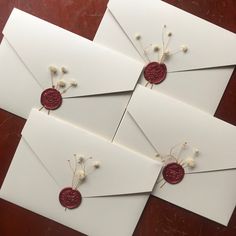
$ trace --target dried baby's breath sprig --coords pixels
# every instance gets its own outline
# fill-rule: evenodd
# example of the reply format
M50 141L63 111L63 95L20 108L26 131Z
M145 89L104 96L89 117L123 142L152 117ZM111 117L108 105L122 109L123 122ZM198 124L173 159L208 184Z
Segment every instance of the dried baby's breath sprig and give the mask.
M96 169L100 168L101 164L99 161L92 161L89 166L89 161L90 161L94 158L90 157L86 158L82 155L80 154L74 154L74 166L73 168L70 160L68 160L69 166L73 173L72 186L73 189L77 189L82 182L86 180L87 176L93 172Z
M152 45L147 46L149 47L144 47L142 42L142 38L141 34L137 33L134 35L135 40L137 41L139 45L142 50L143 54L143 56L141 55L143 59L144 60L150 62L150 60L148 56L148 52L147 49Z
M162 63L163 63L171 56L180 52L185 53L187 53L189 49L188 48L186 45L181 45L179 49L175 50L171 50L169 47L170 42L173 37L173 33L170 31L167 32L167 27L165 24L162 29L161 42L162 40L161 45L160 47L155 45L153 48L153 52L160 52L158 56L158 58L157 62ZM144 60L150 62L148 52L142 44L142 39L141 34L135 34L135 38L143 52L142 58L143 56Z
M76 87L77 85L77 81L75 79L71 79L68 81L64 79L64 75L68 74L69 72L69 70L65 67L64 66L59 70L54 66L50 66L49 68L51 72L52 86L54 88L55 88L54 83L55 78L60 72L59 77L56 83L56 89L59 90L64 88L64 89L61 93L63 94L67 92L71 87Z
M62 104L62 100L63 100L62 94L69 90L72 87L76 87L77 85L77 81L73 79L69 81L63 77L68 73L68 69L64 67L59 68L61 69L57 69L57 67L53 66L49 66L48 68L50 72L51 84L51 88L47 88L41 93L41 97L40 99L42 106L39 110L45 109L49 112L47 113L50 114L50 111L58 109ZM59 90L63 90L62 92Z
M72 80L67 88L65 89L61 92L62 94L67 92L70 88L75 87L77 87L77 83L76 80Z

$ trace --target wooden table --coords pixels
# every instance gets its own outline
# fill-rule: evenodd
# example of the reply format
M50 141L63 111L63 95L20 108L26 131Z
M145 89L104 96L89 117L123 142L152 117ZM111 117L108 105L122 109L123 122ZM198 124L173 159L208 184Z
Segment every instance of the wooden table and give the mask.
M107 0L0 0L0 30L2 30L7 19L13 7L16 7L80 35L92 40L95 34L106 8ZM236 236L236 210L234 213L227 228L188 211L175 206L169 203L151 196L134 233L135 236L150 236L154 235L161 236ZM0 236L78 236L82 234L68 228L41 216L0 199ZM165 1L234 32L236 32L236 0L167 0ZM25 120L0 109L0 186L1 186L12 159L20 138L20 133L23 127ZM218 108L216 114L217 117L235 125L236 121L236 73L234 73Z

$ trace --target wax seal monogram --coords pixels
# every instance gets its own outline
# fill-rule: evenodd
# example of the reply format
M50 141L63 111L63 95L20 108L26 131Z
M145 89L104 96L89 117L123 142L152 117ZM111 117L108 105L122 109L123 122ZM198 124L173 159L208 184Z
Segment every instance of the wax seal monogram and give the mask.
M55 110L59 108L62 104L63 99L61 94L65 94L69 89L73 87L77 87L77 83L76 81L72 79L68 80L63 79L64 76L69 73L67 69L64 66L59 69L54 66L50 66L49 68L51 77L51 81L52 87L46 89L41 93L41 97L40 101L42 105L42 107L38 110L42 110L44 107L47 111L48 109L48 114L49 114L51 110Z
M167 32L167 27L168 26L164 25L162 31L162 42L159 44L162 46L160 46L156 44L149 44L151 45L145 47L142 42L142 36L139 34L135 34L135 38L138 43L139 48L142 50L142 55L141 55L147 64L144 69L144 78L145 78L147 82L145 86L148 86L150 83L152 88L154 84L159 84L165 80L167 75L167 70L166 61L168 60L174 55L180 52L187 53L189 48L185 45L179 46L181 47L177 50L170 50L169 47L170 41L173 35L172 32ZM150 60L150 56L151 52L153 52L156 58L155 60L151 59Z
M49 88L45 90L44 90L41 95L41 103L45 109L49 110L53 110L57 109L61 106L62 102L62 98L61 93L57 90L53 88Z
M69 209L73 209L77 208L81 204L82 198L81 194L78 190L74 189L70 188L72 187L68 187L63 189L62 189L59 195L59 200L62 206Z
M164 167L162 172L164 180L169 183L172 184L176 184L182 181L184 177L185 173L183 166L177 163L169 163Z
M72 183L70 187L66 187L61 190L59 194L59 201L62 206L66 209L74 209L79 207L82 202L82 195L80 191L78 189L81 184L85 184L86 179L88 175L92 173L95 170L100 168L100 162L98 161L92 161L93 158L91 157L86 158L79 154L74 154L74 166L69 159L68 162L69 166L73 174Z
M151 62L145 67L144 72L144 76L147 81L152 84L158 84L165 80L167 73L167 69L165 64L161 64L157 62Z

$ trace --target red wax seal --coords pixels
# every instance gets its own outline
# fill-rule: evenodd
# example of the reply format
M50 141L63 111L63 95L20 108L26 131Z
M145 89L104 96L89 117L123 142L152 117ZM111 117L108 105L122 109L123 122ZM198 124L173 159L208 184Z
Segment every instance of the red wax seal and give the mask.
M59 200L62 206L69 209L73 209L77 208L81 204L82 198L82 197L79 191L71 188L72 187L67 187L62 190L59 195Z
M183 167L179 164L175 162L174 163L170 163L165 166L162 172L163 176L163 177L165 180L167 182L171 184L176 184L182 181L184 177L185 173L185 171Z
M62 98L61 93L57 90L53 88L49 88L45 90L44 90L41 95L41 103L45 109L46 108L48 110L55 110L59 108L61 106L62 102Z
M147 81L152 84L158 84L165 80L167 73L167 69L165 64L164 63L152 62L145 67L144 72L144 76Z

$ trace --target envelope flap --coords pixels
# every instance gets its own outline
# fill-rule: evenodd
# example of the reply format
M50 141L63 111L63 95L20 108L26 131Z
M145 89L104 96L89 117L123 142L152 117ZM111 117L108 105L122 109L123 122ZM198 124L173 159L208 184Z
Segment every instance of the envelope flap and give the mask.
M134 93L134 94L128 107L128 111L135 120L150 141L161 154L165 155L170 153L170 149L176 145L187 141L193 148L197 148L200 152L199 156L196 157L196 168L185 170L189 173L229 169L236 167L236 157L235 159L236 147L235 143L236 137L236 131L235 127L193 107L165 95L140 86L138 86Z
M106 48L98 45L88 40L77 35L17 9L14 9L3 31L5 37L8 41L27 68L43 89L50 87L51 83L50 74L48 69L50 65L55 65L59 67L66 67L69 72L66 79L74 79L78 82L78 86L66 92L65 97L83 96L128 91L132 91L143 68L142 64L124 55Z
M114 0L109 2L108 8L116 19L131 41L140 54L144 57L143 51L140 45L140 41L144 48L146 48L151 44L157 45L162 49L163 40L172 54L165 63L169 72L223 66L236 64L236 56L234 52L236 49L236 38L235 34L206 21L164 2L155 0ZM185 53L176 53L183 45L187 46L189 52ZM165 25L166 27L165 31L172 33L169 41L167 34L163 38L162 33ZM153 57L154 52L149 48L148 50L149 57ZM141 38L138 42L135 38L135 34L140 34Z
M73 154L77 153L85 157L93 157L93 161L98 161L102 164L99 169L93 170L92 163L87 162L87 167L92 168L91 174L87 175L85 182L80 185L79 189L84 197L131 194L134 193L148 192L152 191L152 189L158 176L161 167L160 163L116 145L77 127L58 119L54 118L36 110L33 110L22 133L23 137L51 175L61 188L71 186L73 173L68 164L69 159L73 167Z

